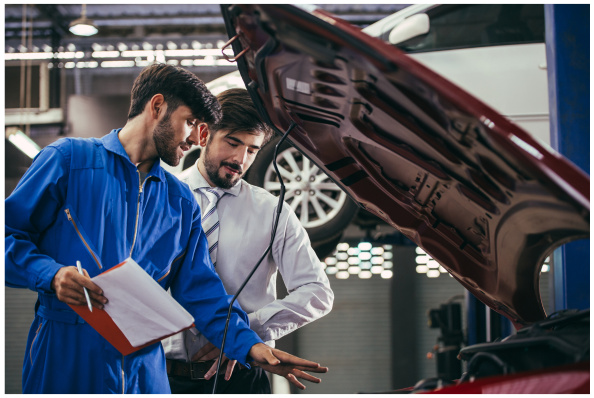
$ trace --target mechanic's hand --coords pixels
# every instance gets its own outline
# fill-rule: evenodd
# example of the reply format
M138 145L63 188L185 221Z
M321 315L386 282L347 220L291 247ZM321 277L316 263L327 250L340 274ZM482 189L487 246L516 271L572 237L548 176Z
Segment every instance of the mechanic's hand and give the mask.
M205 375L205 380L210 380L216 373L220 351L216 346L209 342L204 346L191 358L192 362L199 361L208 361L216 358L215 362L213 365ZM227 363L225 374L225 380L229 380L233 372L235 366L237 362L236 360L230 360L223 354L222 362L221 366L223 366Z
M52 280L51 287L56 293L57 298L64 303L72 305L86 305L86 299L84 294L83 287L87 288L92 305L97 308L103 309L105 303L107 303L107 299L103 296L103 292L101 288L92 282L87 271L83 269L84 276L80 274L75 266L66 266L59 269Z
M309 374L304 371L319 373L327 373L328 367L322 367L317 363L304 359L295 356L280 350L272 348L262 343L256 343L250 350L249 354L254 360L254 364L261 367L267 371L283 376L292 384L302 390L306 388L297 378L299 378L319 384L322 380Z

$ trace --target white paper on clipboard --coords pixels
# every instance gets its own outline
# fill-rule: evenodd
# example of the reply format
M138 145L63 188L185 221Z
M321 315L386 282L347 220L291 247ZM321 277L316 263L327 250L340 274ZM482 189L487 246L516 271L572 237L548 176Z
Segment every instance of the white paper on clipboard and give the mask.
M150 276L133 260L129 258L121 265L97 276L92 279L103 291L109 302L105 304L104 309L124 334L134 348L154 340L173 334L191 326L194 320L190 314Z

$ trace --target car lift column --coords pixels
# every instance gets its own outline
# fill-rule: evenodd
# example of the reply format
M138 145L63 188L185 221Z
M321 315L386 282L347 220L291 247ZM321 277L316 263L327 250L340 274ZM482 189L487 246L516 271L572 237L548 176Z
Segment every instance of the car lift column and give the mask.
M590 175L590 78L590 4L569 5L563 4L545 4L545 26L548 78L551 137L551 146ZM567 244L555 251L553 256L554 310L571 309L589 309L590 287L589 263L590 265L589 240L583 240Z

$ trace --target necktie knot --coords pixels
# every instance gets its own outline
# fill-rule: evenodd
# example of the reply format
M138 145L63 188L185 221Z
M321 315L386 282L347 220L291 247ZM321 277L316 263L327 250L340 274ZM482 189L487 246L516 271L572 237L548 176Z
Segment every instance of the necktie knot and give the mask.
M220 198L226 193L221 189L217 187L208 187L206 188L201 188L202 191L208 199L209 201L209 205L214 203L215 207Z

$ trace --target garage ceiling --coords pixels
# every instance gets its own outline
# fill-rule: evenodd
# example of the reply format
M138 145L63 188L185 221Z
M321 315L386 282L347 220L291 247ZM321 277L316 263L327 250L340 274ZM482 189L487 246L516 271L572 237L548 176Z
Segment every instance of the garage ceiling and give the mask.
M24 36L31 40L33 45L41 49L52 44L52 39L59 40L59 44L65 46L72 44L79 48L89 46L93 43L122 43L129 45L143 41L171 41L175 43L179 40L204 36L225 36L224 24L220 12L220 4L90 4L86 6L86 16L94 21L99 30L98 34L88 38L75 36L68 31L69 23L81 16L82 4L64 4L60 5L44 4L31 5L15 4L5 4L5 47L7 52L19 51ZM345 4L324 4L319 6L357 25L364 26L384 17L404 7L404 5L380 4Z

